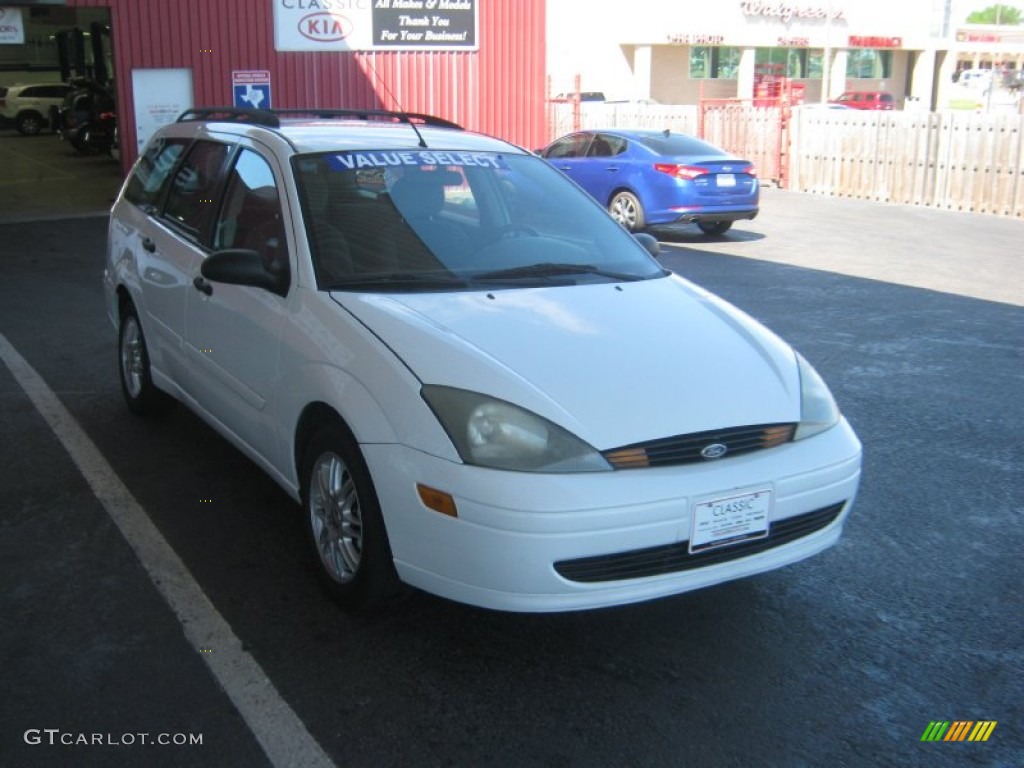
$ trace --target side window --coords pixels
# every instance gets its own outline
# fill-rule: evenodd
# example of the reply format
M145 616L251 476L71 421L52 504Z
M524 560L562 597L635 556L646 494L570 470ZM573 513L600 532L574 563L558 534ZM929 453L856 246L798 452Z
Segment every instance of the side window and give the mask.
M548 149L544 156L548 158L561 158L582 157L590 138L588 134L573 134L559 140Z
M271 169L266 160L251 150L242 149L230 174L221 214L216 225L213 246L215 250L234 248L255 250L260 253L269 269L287 269L288 262L279 192Z
M626 145L626 140L619 137L604 134L596 134L587 152L587 157L611 157L620 154L625 151Z
M139 207L156 206L169 180L171 171L188 143L186 139L156 139L149 144L144 155L139 159L125 189L125 199Z
M230 150L229 145L208 141L197 141L193 146L173 177L163 216L198 238L202 236L211 220L217 202L214 198L223 167Z

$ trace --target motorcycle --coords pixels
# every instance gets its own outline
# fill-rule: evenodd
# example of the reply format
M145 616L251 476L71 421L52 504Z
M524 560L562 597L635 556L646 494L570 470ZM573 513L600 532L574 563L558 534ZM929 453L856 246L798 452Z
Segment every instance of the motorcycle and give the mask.
M76 137L68 139L76 149L84 154L106 154L111 155L117 143L117 124L116 115L112 110L98 113L78 128Z
M68 141L77 152L84 155L111 154L116 148L116 130L117 124L113 96L105 89L92 83L81 83L78 88L67 97L63 106L58 112L56 122L62 140Z

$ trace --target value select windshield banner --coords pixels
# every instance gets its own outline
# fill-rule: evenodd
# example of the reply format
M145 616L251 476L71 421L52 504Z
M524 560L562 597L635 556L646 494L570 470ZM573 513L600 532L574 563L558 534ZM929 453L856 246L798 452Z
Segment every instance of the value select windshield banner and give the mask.
M272 0L274 4L275 48L280 51L434 50L477 50L477 5L479 0Z

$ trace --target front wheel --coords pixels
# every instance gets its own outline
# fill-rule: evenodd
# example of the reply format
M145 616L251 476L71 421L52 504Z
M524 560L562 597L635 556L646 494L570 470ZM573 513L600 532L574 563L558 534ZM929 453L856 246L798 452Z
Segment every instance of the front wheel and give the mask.
M381 605L397 590L398 580L377 496L368 470L354 437L340 423L324 425L313 437L305 450L302 468L302 497L308 537L316 562L318 575L325 588L342 607L351 610L367 610Z
M698 226L706 235L721 235L728 231L732 226L732 222L726 221L722 222L698 222Z
M165 412L175 404L173 398L157 388L152 381L148 351L144 335L136 311L129 303L122 312L119 330L119 371L123 394L128 406L134 413L144 416L154 416Z
M645 225L645 215L642 205L637 197L630 192L620 191L614 196L609 205L609 212L611 216L629 231L634 232L642 230Z

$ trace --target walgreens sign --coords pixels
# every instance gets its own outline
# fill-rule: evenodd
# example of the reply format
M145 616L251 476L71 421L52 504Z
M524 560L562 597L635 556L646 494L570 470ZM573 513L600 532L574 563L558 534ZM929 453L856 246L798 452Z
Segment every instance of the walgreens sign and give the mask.
M815 21L830 19L836 21L845 19L845 12L841 9L820 6L800 5L784 2L769 2L745 1L740 3L741 10L747 16L777 19L787 24L796 19Z

